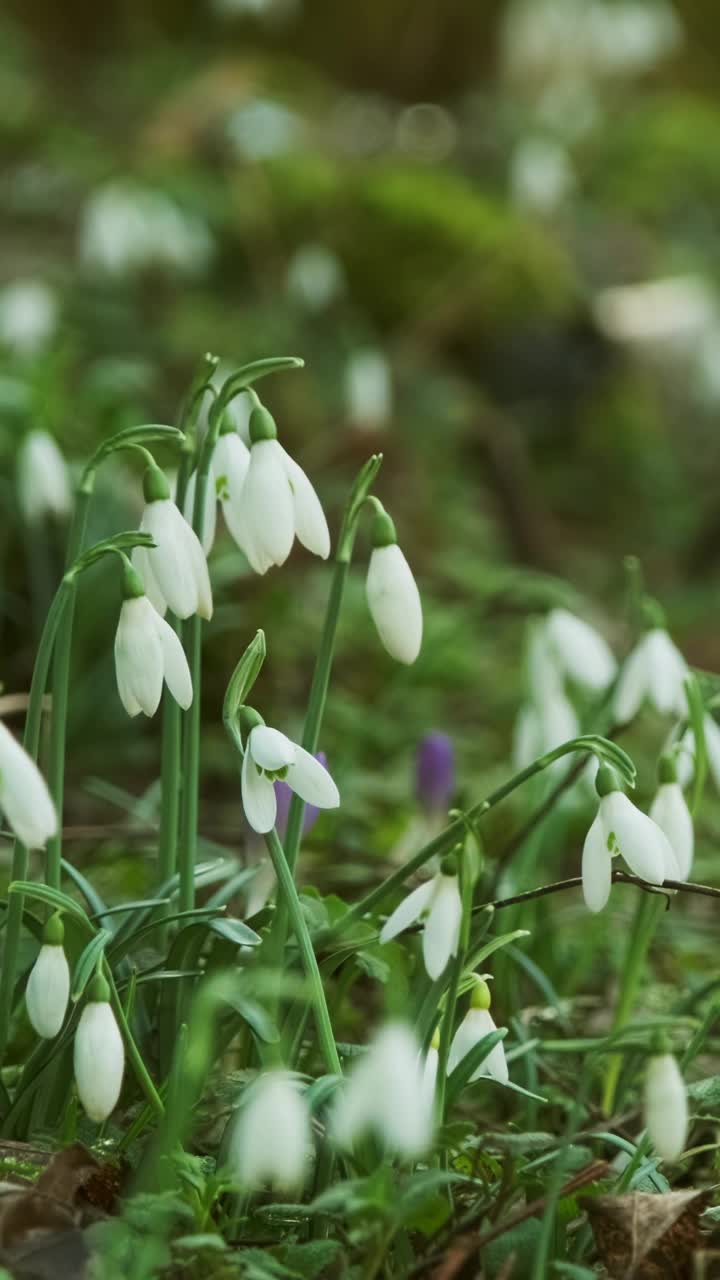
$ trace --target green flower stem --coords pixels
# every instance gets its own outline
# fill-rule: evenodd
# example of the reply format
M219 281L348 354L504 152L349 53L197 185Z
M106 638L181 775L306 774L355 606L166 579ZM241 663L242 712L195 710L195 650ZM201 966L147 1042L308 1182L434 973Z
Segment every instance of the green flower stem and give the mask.
M148 1103L158 1118L162 1118L165 1112L165 1108L148 1072L139 1049L131 1031L126 1015L113 978L112 971L108 962L104 961L103 968L110 990L110 1003L123 1038L130 1063Z
M648 895L643 894L638 903L634 922L629 935L627 948L622 967L620 993L610 1033L616 1033L626 1024L631 1016L645 968L646 958L659 921L666 904L665 895ZM622 1055L614 1054L608 1059L603 1092L603 1110L606 1115L610 1115L615 1104L617 1089L623 1061Z
M46 884L59 889L61 881L62 837L68 696L73 629L76 598L76 587L73 580L60 629L57 635L53 657L51 682L52 698L47 780L58 818L58 831L47 844L45 876ZM71 566L81 552L85 533L88 512L94 485L94 472L91 472L79 489L68 539L66 566Z
M23 741L24 748L33 760L37 760L39 748L44 698L55 638L73 589L72 577L66 575L62 580L49 609L41 637L32 677ZM14 893L10 898L7 911L4 946L0 974L0 1063L7 1046L23 913L24 897ZM28 849L18 840L14 840L11 881L27 879Z
M625 752L614 744L595 735L585 735L565 743L537 759L485 798L477 803L450 824L432 840L346 912L336 924L325 930L317 941L324 945L335 938L373 909L433 857L443 855L464 838L468 823L474 822L531 778L541 772L563 756L576 751L594 752L623 770L631 781L634 777L634 767Z
M277 834L274 829L264 837L273 864L282 898L286 904L291 924L298 944L307 978L311 985L313 993L313 1005L321 1051L327 1071L341 1076L342 1071L324 991L321 975L293 877Z
M465 858L461 857L459 870L462 905L462 915L457 954L452 958L449 981L446 993L445 1007L440 1028L440 1042L438 1050L438 1066L435 1104L438 1124L442 1124L444 1117L448 1059L453 1035L458 998L458 989L463 973L470 942L473 890L470 873Z

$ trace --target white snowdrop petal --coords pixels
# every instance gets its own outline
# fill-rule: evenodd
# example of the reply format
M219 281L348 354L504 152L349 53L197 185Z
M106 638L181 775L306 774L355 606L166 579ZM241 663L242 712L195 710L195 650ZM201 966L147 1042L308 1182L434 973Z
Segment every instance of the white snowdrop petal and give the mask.
M416 660L421 648L423 624L421 601L417 585L401 548L396 543L388 546L374 548L371 554L366 583L366 592L369 609L383 645L393 658L408 665Z
M201 543L204 554L208 556L213 547L216 535L217 517L217 504L214 477L211 470L206 498L204 513ZM183 514L188 524L192 526L197 478L197 472L193 472L188 480L183 508Z
M694 853L694 829L691 815L679 782L660 784L650 809L649 816L666 836L673 850L676 865L674 873L668 868L666 878L675 878L685 881L689 879Z
M447 1065L447 1074L450 1075L467 1054L474 1047L476 1040L473 1020L468 1020L469 1010L456 1030L450 1046Z
M247 820L252 829L261 834L265 834L274 828L277 806L275 790L272 782L259 771L251 756L250 751L246 750L244 755L241 776L241 789L244 812Z
M313 486L303 470L283 448L282 452L287 475L292 489L294 509L295 532L300 542L312 553L324 559L328 558L330 551L330 536L324 512Z
M296 749L293 742L278 730L265 725L257 725L251 730L248 740L248 748L257 765L264 769L276 771L288 766L293 762Z
M688 709L682 681L687 677L687 668L684 659L665 629L657 628L647 633L644 646L647 664L648 694L655 708L665 715L673 711L680 715L684 715Z
M299 1189L305 1179L312 1145L309 1113L297 1085L284 1071L270 1071L259 1077L240 1111L232 1138L231 1159L240 1184L249 1190L266 1185L286 1190Z
M504 1047L502 1040L489 1051L470 1078L470 1082L474 1082L487 1075L501 1083L507 1083L509 1079L509 1073L506 1060ZM486 1036L498 1030L489 1010L471 1008L466 1017L471 1026L473 1037L473 1045L477 1044Z
M156 618L156 627L162 650L164 669L164 678L170 692L181 707L186 710L192 703L193 693L191 675L186 655L179 637L170 625L161 618Z
M403 899L387 919L380 933L380 942L384 943L391 940L417 921L429 905L433 897L435 884L434 880L430 880L414 889L408 896Z
M541 752L550 751L577 736L580 730L579 720L574 707L563 691L559 689L541 701L537 710L540 732ZM560 761L556 762L561 768L566 767L566 762Z
M147 557L161 594L177 617L185 620L198 610L198 591L194 568L187 556L188 544L185 533L190 528L173 502L168 499L151 502L146 506L140 528L151 535L156 543L156 547L146 550Z
M134 707L138 706L148 716L154 715L159 705L162 690L163 672L163 656L162 647L156 624L159 619L147 597L142 596L124 601L121 608L114 644L115 665L119 694L130 715L135 714Z
M295 529L293 497L284 464L282 449L277 440L263 440L253 445L248 473L242 493L243 519L252 533L252 538L263 557L269 557L273 564L282 565L289 555L295 535Z
M391 1024L384 1027L371 1044L365 1056L356 1064L334 1103L331 1119L331 1130L335 1142L349 1149L358 1138L371 1131L389 1149L409 1158L417 1158L429 1147L432 1137L432 1117L426 1106L422 1070L419 1059L419 1046L411 1031L402 1024Z
M132 565L138 573L143 583L146 595L156 611L163 618L167 611L167 603L161 591L151 566L147 551L144 547L136 547L133 551L131 558Z
M541 735L541 730L539 722L539 714L535 706L526 703L518 712L513 732L512 759L513 764L516 769L523 769L542 754Z
M569 677L577 683L595 691L601 691L609 685L615 674L617 664L608 644L599 632L593 627L564 608L556 608L548 615L547 624L548 635L562 666Z
M89 1118L97 1123L104 1121L111 1114L120 1096L124 1066L124 1050L122 1038L109 1003L104 1001L90 1001L83 1009L75 1036L74 1047L74 1069L76 1083L80 1100Z
M617 847L633 873L650 883L661 884L666 876L666 866L674 864L674 857L666 837L657 825L645 814L635 807L625 794L614 790L600 801L599 814L607 837L614 835Z
M248 471L250 462L250 451L237 432L225 432L219 437L213 457L213 471L216 495L222 503L233 503L239 500Z
M265 574L274 563L273 559L263 549L249 524L246 514L244 492L237 501L223 503L223 513L227 527L236 544L246 557L253 571L261 575Z
M0 721L0 807L4 812L12 829L22 843L29 849L44 847L48 839L57 832L57 816L46 782L35 763L4 724Z
M621 670L615 692L613 703L615 720L620 724L628 723L636 716L645 698L647 686L647 658L642 640L626 660Z
M73 501L68 469L60 448L52 436L42 430L32 430L25 437L20 448L18 462L18 497L22 512L28 522L40 520L48 515L63 518L71 513Z
M68 964L62 945L43 944L40 949L26 986L26 1002L29 1019L36 1033L43 1038L52 1039L59 1033L64 1021L70 993L70 973Z
M651 1058L647 1067L644 1092L644 1119L648 1134L656 1150L663 1160L676 1161L685 1147L688 1123L688 1108L685 1084L676 1060L671 1054L660 1054Z
M340 803L339 791L329 772L320 761L300 746L294 746L294 760L289 766L286 779L288 784L305 802L322 809L337 808Z
M182 523L178 525L178 536L183 540L186 560L194 579L197 602L196 611L200 617L206 620L212 619L213 605L207 560L199 539L190 525L181 517Z
M599 813L591 824L584 843L582 857L582 885L584 900L590 911L597 913L604 908L608 900L611 888L612 860L607 843L607 834Z
M436 878L428 915L423 931L423 956L428 975L434 980L438 978L444 970L451 956L455 954L457 949L462 911L462 902L456 876L448 876L441 873Z

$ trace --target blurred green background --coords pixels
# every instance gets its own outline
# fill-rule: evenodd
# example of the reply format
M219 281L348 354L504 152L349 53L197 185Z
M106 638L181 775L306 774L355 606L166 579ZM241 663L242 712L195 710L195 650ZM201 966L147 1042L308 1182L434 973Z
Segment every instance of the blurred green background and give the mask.
M561 601L600 622L620 653L628 647L622 557L636 553L690 662L716 670L720 446L720 106L717 98L720 34L715 0L370 0L360 8L325 0L108 1L10 0L0 16L0 251L1 675L7 695L27 691L38 631L63 559L62 521L30 529L18 509L14 469L22 436L31 425L52 431L75 468L100 438L133 422L173 422L200 354L215 351L228 367L259 355L300 354L307 368L263 384L284 441L312 477L335 531L349 480L370 451L386 455L378 486L421 586L426 612L425 650L414 669L399 669L382 651L363 604L366 539L360 536L322 741L345 800L340 816L319 823L316 840L343 886L366 875L367 856L390 848L412 807L412 758L418 738L435 727L451 732L458 752L460 796L468 801L508 771L512 725L522 694L523 635L527 617ZM219 726L223 689L234 664L258 625L268 634L269 657L256 696L268 719L298 735L329 584L329 569L298 549L284 568L257 579L225 534L212 559L217 606L206 649L202 829L233 850L241 841L236 772ZM70 844L78 861L120 856L112 825L152 820L159 723L129 722L115 694L111 651L119 603L118 576L106 567L83 586L76 631L68 765ZM92 537L134 525L141 511L140 470L129 461L106 469L92 516Z

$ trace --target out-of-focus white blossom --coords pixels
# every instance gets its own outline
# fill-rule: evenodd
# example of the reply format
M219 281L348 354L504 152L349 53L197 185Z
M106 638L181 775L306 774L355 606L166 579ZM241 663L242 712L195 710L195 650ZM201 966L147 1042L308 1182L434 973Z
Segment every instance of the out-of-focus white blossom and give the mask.
M209 263L213 250L213 241L207 225L196 215L184 210L163 192L148 189L123 181L113 181L95 190L84 208L80 230L80 257L92 269L112 275L130 274L155 266L180 274L193 275L201 273Z
M432 1138L432 1117L427 1108L427 1087L420 1058L420 1048L411 1030L403 1024L389 1024L380 1031L365 1053L356 1063L336 1098L331 1117L331 1134L339 1146L350 1149L359 1138L371 1133L389 1150L411 1159L421 1156L429 1148Z
M307 1174L312 1145L310 1115L297 1080L282 1070L272 1070L261 1074L251 1087L240 1109L234 1129L231 1146L231 1163L241 1187L250 1190L266 1185L285 1190L300 1189Z
M36 429L31 431L23 438L18 457L18 500L22 514L28 523L34 523L48 516L63 519L70 515L73 507L73 496L68 468L57 441L45 431Z
M56 331L58 319L58 306L56 296L52 289L40 280L28 279L14 281L0 290L0 344L23 356L33 354L46 345Z
M359 430L379 430L387 427L392 415L392 372L388 360L380 350L362 347L351 354L345 366L344 383L346 414L350 426Z
M344 273L342 265L336 254L321 244L306 244L297 249L288 266L287 279L287 286L290 296L309 311L320 312L329 306L344 290Z
M621 668L613 700L615 720L622 724L632 720L646 701L662 714L673 713L680 717L687 716L687 700L684 683L689 673L685 660L663 627L654 627L644 634Z

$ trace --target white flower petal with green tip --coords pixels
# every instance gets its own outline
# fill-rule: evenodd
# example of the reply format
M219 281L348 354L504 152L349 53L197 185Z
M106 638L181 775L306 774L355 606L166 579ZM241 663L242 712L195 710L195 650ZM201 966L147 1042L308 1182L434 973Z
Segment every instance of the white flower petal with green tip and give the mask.
M286 780L289 786L306 802L322 809L337 808L341 802L338 789L330 774L320 761L297 744L294 748L294 758L288 769Z
M290 554L295 534L293 497L285 468L282 448L277 440L270 439L259 441L252 446L250 462L240 501L243 509L242 519L251 535L251 544L257 549L256 560L263 561L268 558L272 564L282 565Z
M0 722L0 805L15 835L29 849L44 848L49 838L57 832L57 816L46 782L35 763L5 725Z
M198 538L175 504L169 498L150 502L146 505L141 522L141 530L150 533L156 545L145 551L161 595L178 618L184 619L196 613L209 618L212 612L212 601L206 560Z
M674 856L666 836L648 816L635 807L625 794L615 790L600 800L599 813L606 836L614 835L617 848L633 873L650 883L661 884L666 877L666 867L674 865Z
M429 906L433 896L435 883L433 879L419 886L403 899L387 919L380 933L380 942L384 943L394 938L417 921Z
M450 1047L447 1070L449 1075L484 1037L498 1030L489 1010L470 1008L456 1032ZM482 1061L470 1078L472 1083L484 1076L488 1076L502 1083L507 1083L509 1076L503 1045L500 1041Z
M296 748L290 740L278 730L265 725L256 725L251 731L248 737L248 750L255 761L261 768L274 772L287 767L293 762Z
M250 751L246 750L244 755L241 776L241 790L243 806L246 818L251 828L260 834L267 834L274 826L277 810L277 804L275 790L273 784L265 775L261 773L252 758Z
M324 559L328 558L330 551L330 537L325 515L314 488L303 470L286 451L282 449L284 464L293 495L295 533L302 545L312 553Z
M366 583L366 591L368 606L381 640L388 653L398 661L408 665L414 663L420 653L423 627L422 607L416 582L401 548L396 544L373 548L370 559Z
M584 900L590 911L597 913L605 907L610 895L612 870L612 858L607 842L607 836L602 819L598 814L591 825L585 839L582 856L582 885Z
M121 608L114 644L115 667L120 697L130 715L137 714L137 707L148 716L153 716L158 708L162 691L164 663L162 646L156 623L167 625L157 614L146 596L124 600Z
M650 817L666 836L672 848L676 865L673 870L667 869L665 878L688 880L692 865L694 850L694 829L691 815L681 788L678 782L668 782L659 786L649 812Z
M443 973L451 956L455 955L457 950L462 912L462 905L457 876L450 876L440 873L433 883L433 893L423 934L423 957L428 975L434 980Z
M59 1033L64 1021L70 993L70 973L68 964L62 945L43 944L28 979L25 996L29 1019L36 1033L43 1038L52 1039Z

